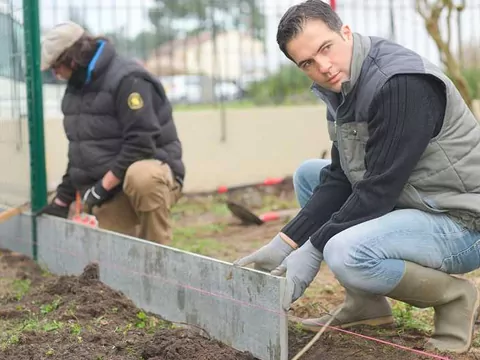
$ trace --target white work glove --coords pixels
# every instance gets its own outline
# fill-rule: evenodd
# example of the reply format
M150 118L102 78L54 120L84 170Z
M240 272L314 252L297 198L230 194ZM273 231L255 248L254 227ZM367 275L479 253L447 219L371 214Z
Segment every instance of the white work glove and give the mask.
M314 279L320 269L321 263L323 260L323 254L311 244L310 240L309 240L297 250L289 255L278 267L271 272L272 275L281 276L286 272L287 285L283 301L283 308L288 311L292 303L295 302L305 291Z
M277 234L270 242L251 254L235 261L233 265L242 267L254 263L254 268L261 271L269 272L278 267L291 252L296 249L290 245Z

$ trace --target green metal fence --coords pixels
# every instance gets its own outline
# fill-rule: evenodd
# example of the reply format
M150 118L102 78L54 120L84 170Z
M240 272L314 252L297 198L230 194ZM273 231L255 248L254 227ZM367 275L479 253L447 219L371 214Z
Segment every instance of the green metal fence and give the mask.
M28 114L31 167L30 165L31 193L31 208L33 212L40 210L47 203L47 177L46 172L45 149L43 114L43 102L42 79L40 68L40 21L38 4L38 0L24 0L23 9L25 28L24 32L26 64L26 89L28 110ZM33 258L37 260L37 239L36 220L33 216L32 221L33 251Z
M25 28L24 32L26 63L26 87L28 110L30 148L31 170L31 190L32 210L35 211L46 205L47 192L46 175L45 149L43 115L43 101L42 78L40 70L40 22L38 0L24 0L23 9Z
M33 212L37 211L46 204L47 196L43 122L42 78L40 71L40 34L38 1L34 0L0 2L0 149L0 202L2 206L16 207L29 202ZM33 242L36 245L36 222L33 216L32 230ZM34 246L33 255L36 259L36 246Z

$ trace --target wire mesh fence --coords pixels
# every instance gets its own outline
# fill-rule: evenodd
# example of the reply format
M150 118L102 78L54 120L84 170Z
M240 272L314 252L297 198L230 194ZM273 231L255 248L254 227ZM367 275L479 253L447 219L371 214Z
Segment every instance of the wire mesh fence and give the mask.
M0 142L0 164L1 168L0 187L0 204L13 205L28 201L30 194L30 173L29 169L30 161L29 156L27 106L26 93L25 52L23 26L23 16L21 3L10 1L0 2Z
M2 125L7 126L13 121L17 126L16 136L12 137L6 134L2 131L0 135L0 142L15 143L16 147L20 147L23 145L21 139L21 119L26 113L25 90L25 81L24 64L25 60L24 51L24 43L22 27L22 9L15 6L11 3L4 3L0 5L0 42L2 50L0 53L0 81L2 82L0 86L1 91L0 98L1 105L0 110L0 120Z
M64 20L72 20L82 25L89 31L97 35L105 35L112 39L119 53L135 58L161 80L176 111L187 107L221 107L221 111L227 106L252 106L313 103L317 101L309 90L310 80L280 52L276 43L276 30L280 18L288 7L301 1L297 0L231 0L227 2L216 0L105 0L101 2L64 0L39 0L41 33ZM26 83L26 67L22 0L0 0L0 98L0 146L5 147L0 156L1 165L12 169L9 174L15 174L15 179L4 176L1 181L6 194L28 195L28 141ZM353 31L390 38L418 52L441 66L441 58L436 46L426 30L424 20L415 9L416 0L336 0L336 10ZM443 18L441 25L443 37L450 28L451 43L455 53L460 59L474 96L479 98L480 60L480 25L477 20L480 16L480 1L467 1L463 10L454 14L448 25ZM50 118L62 119L61 105L65 84L48 71L42 74L43 90L43 110L47 125Z
M65 0L41 0L42 27L47 28L68 19L78 22L94 33L106 35L114 41L119 52L135 58L162 80L173 103L179 106L186 104L242 103L259 105L267 104L315 102L308 90L309 80L291 64L278 49L275 38L278 21L288 7L301 1L295 0L232 0L227 2L214 0L192 0L179 2L171 0L130 0L97 2ZM336 0L336 9L344 21L352 26L353 31L390 38L418 52L440 65L440 58L437 48L425 29L425 22L415 9L416 0ZM459 17L453 16L452 32L453 36L452 44L458 53L462 48L464 62L469 68L477 66L480 60L478 32L480 26L476 20L480 14L480 2L468 2ZM55 102L46 98L47 109L54 112ZM58 92L63 91L60 84Z

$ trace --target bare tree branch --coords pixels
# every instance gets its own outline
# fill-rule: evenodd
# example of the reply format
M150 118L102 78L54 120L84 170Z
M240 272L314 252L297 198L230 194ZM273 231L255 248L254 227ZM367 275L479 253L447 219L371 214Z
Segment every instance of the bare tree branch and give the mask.
M449 49L451 48L452 31L451 26L451 18L453 10L453 4L451 3L446 5L448 9L447 12L447 16L446 20L447 24L447 44L446 44Z
M430 36L434 41L439 51L441 60L445 66L452 80L458 89L468 106L472 109L472 101L467 82L462 74L459 63L453 54L451 47L452 32L451 25L451 17L454 10L459 11L463 10L464 6L458 8L453 4L453 0L416 0L416 11L423 19L427 30ZM442 34L440 26L441 15L446 10L447 31L446 38Z

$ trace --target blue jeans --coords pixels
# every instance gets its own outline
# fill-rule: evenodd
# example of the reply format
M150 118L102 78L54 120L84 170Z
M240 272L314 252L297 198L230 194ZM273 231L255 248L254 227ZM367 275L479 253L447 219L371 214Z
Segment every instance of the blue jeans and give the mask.
M405 271L405 261L412 262L450 274L464 274L480 267L480 232L468 230L443 214L432 214L413 209L402 209L393 211L381 217L359 224L341 232L330 239L324 249L324 261L343 286L371 293L385 295L395 288L400 281ZM328 164L328 160L313 159L305 162L298 168L293 177L294 187L299 204L303 207L315 188L319 183L319 175L322 168Z

